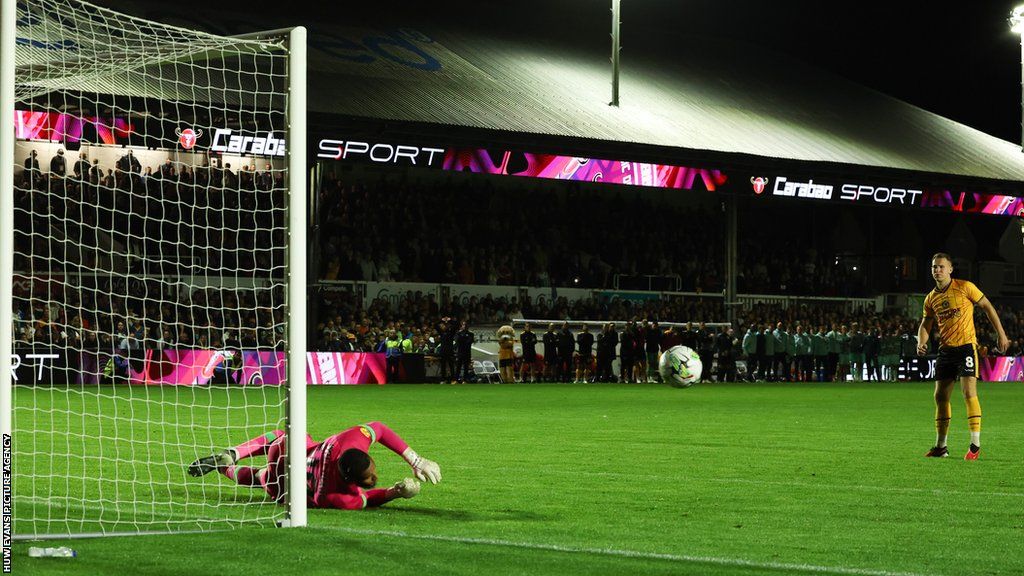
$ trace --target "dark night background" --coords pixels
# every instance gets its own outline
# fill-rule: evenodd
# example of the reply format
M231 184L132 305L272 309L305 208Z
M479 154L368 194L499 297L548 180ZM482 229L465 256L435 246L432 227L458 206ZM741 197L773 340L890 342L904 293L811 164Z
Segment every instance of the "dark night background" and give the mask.
M846 2L816 2L805 0L743 1L730 0L622 0L622 24L623 66L628 66L631 54L670 50L673 38L680 34L713 36L771 48L949 118L1012 142L1020 141L1020 42L1006 23L1015 1L983 0L964 2L906 0ZM560 36L559 26L548 24L561 22L566 41L581 42L590 50L609 52L610 0L553 0L548 2L484 3L459 11L459 18L478 29L493 21L493 13L504 13L502 28L515 29L522 35L545 34L549 39Z
M622 64L628 68L631 58L671 53L672 40L682 34L734 39L754 49L766 46L923 108L1014 143L1020 141L1020 43L1006 22L1016 0L977 0L966 2L907 0L869 0L847 3L800 0L746 1L730 0L622 0ZM317 23L329 21L336 25L367 28L428 25L444 21L445 27L545 42L593 54L610 54L610 0L558 0L413 2L394 0L375 0L363 3L282 2L276 11L271 3L255 8L253 3L225 0L214 5L190 0L158 4L128 0L97 0L98 4L142 16L187 26L192 22L224 22L220 33L304 24L315 34Z

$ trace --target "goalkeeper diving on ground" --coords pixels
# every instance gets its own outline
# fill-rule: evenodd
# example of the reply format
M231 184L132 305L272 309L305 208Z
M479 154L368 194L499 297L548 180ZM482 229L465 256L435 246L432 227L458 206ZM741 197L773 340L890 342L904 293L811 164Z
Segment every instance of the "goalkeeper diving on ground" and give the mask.
M307 503L310 508L331 508L353 510L379 506L397 498L411 498L419 494L421 481L436 484L441 480L440 466L435 462L419 456L405 441L383 423L376 421L347 429L318 443L307 434L306 450ZM188 473L197 478L216 470L239 485L261 488L275 501L282 502L286 486L285 434L283 430L275 430L243 443L196 460L188 466ZM374 443L379 443L401 456L411 467L415 478L406 478L387 488L375 488L378 480L376 464L367 452ZM263 467L241 466L237 463L245 458L267 455L267 465Z

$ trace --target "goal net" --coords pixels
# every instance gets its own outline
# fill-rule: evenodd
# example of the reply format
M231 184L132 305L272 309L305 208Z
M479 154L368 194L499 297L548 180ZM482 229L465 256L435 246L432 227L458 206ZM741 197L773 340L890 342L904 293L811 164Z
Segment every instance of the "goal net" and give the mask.
M287 507L272 502L262 490L238 485L217 473L194 479L185 473L193 460L277 429L304 447L305 181L305 30L300 29L226 38L139 19L74 0L3 2L3 117L15 124L3 130L0 200L0 303L0 393L3 431L11 433L14 533L17 538L220 529L250 524L305 524L304 457L290 464L303 471L282 480Z

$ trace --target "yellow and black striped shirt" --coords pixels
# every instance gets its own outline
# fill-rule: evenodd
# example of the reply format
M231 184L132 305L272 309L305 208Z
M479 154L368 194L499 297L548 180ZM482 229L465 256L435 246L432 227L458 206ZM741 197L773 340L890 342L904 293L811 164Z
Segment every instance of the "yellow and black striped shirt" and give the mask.
M975 304L984 298L984 294L969 280L951 279L950 283L944 290L932 289L924 299L923 312L925 317L935 317L938 323L940 348L955 347L976 342L976 335L973 317Z

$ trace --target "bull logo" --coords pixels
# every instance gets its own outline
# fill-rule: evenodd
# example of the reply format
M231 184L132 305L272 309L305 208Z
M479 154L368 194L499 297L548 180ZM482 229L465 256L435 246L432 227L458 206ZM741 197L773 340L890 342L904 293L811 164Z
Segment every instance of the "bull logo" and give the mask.
M198 140L203 134L203 130L194 130L190 128L187 128L183 130L175 128L175 133L178 137L180 145L186 150L190 150L194 147Z
M753 187L755 194L759 195L763 193L768 182L768 179L764 177L751 177L750 181Z

